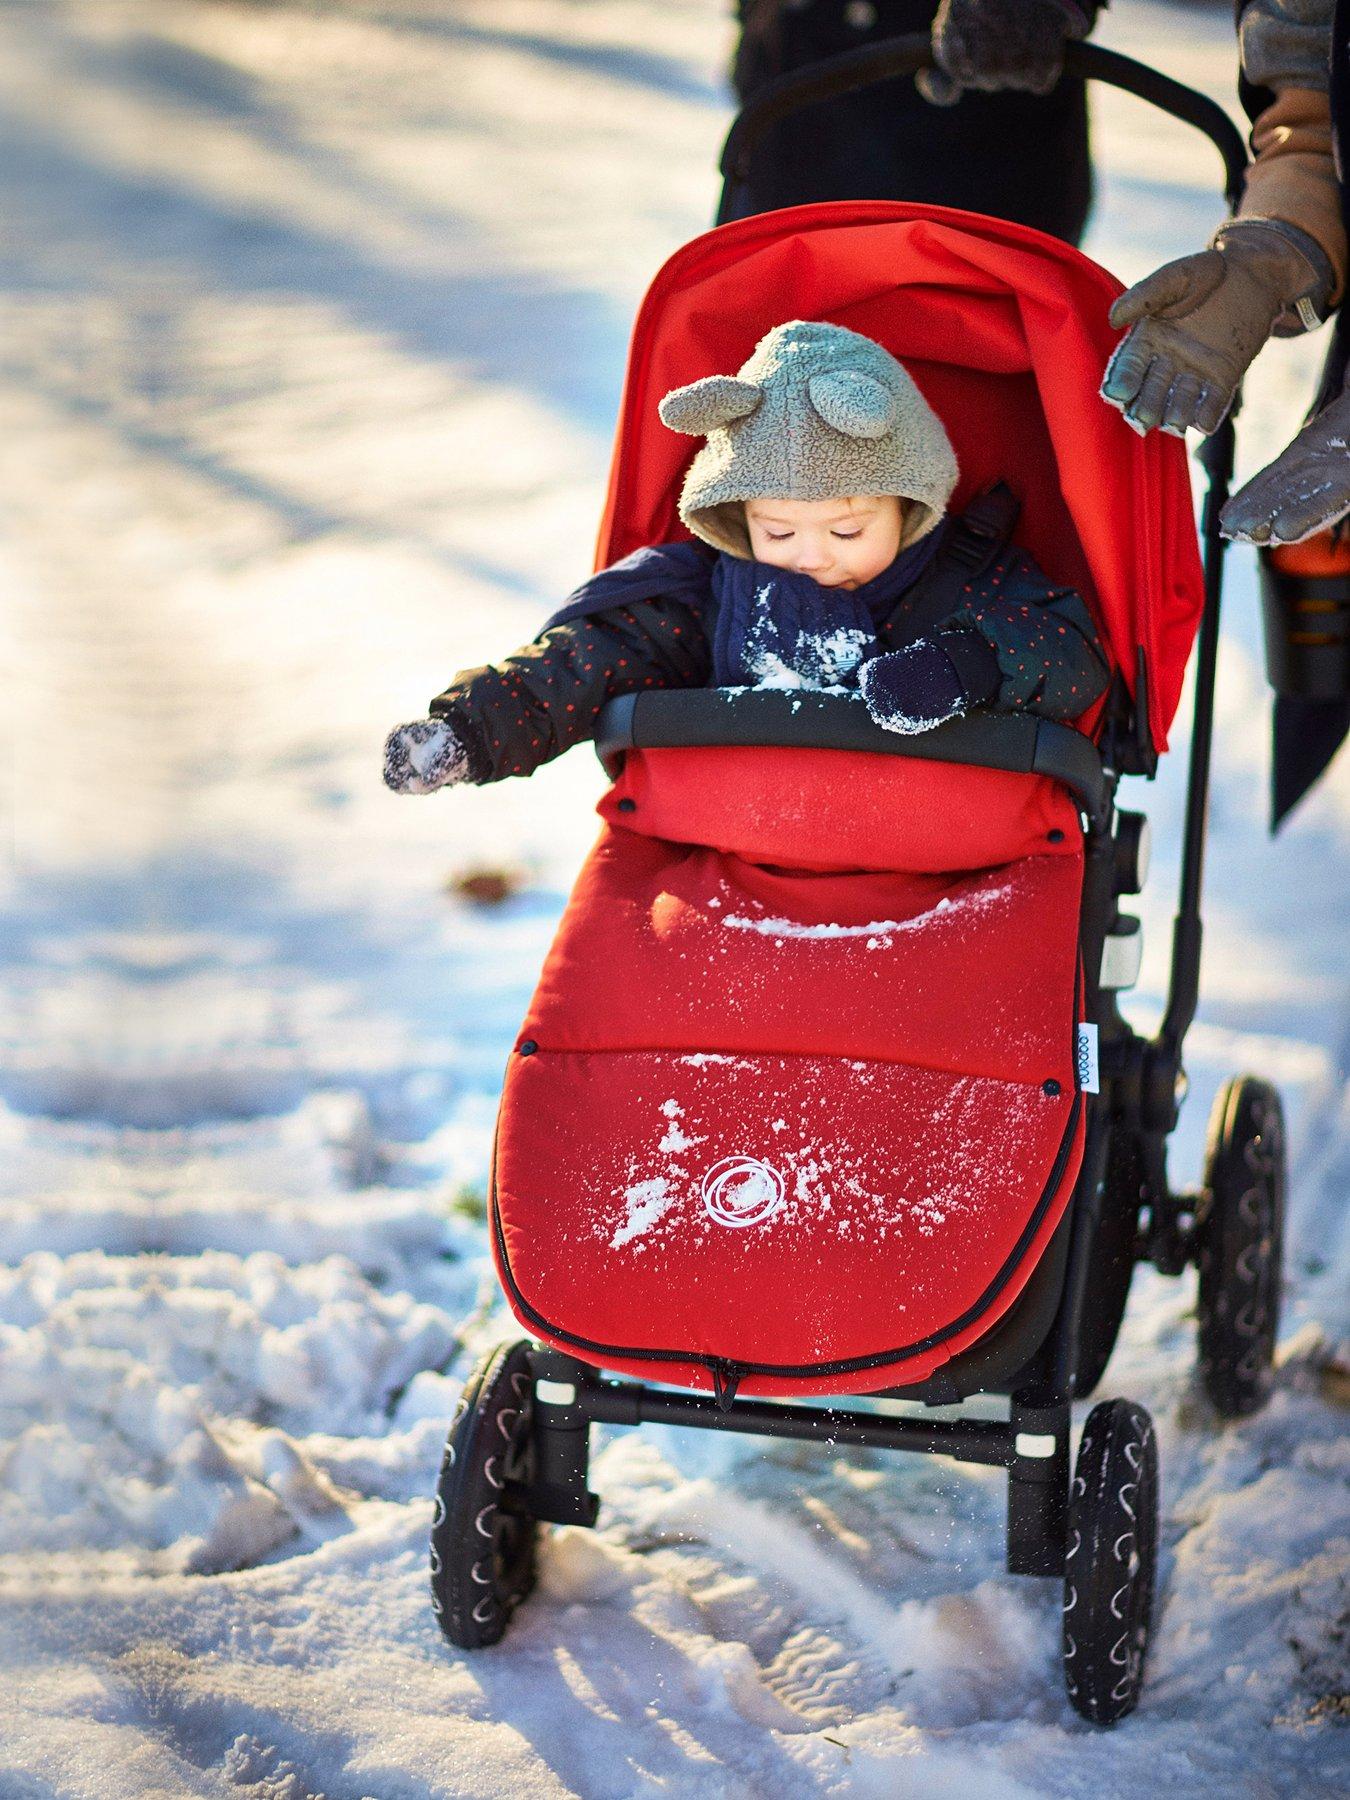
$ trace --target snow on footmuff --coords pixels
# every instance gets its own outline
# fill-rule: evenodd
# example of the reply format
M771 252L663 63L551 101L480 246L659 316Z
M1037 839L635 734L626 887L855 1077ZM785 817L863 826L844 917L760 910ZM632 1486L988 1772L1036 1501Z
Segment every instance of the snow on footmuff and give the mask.
M1082 1120L1073 1069L1081 840L1074 825L1009 848L1034 851L998 865L945 874L792 868L790 841L773 865L609 824L581 872L507 1071L493 1166L493 1224L499 1270L517 1316L536 1334L605 1367L707 1388L713 1364L734 1364L744 1392L865 1391L919 1380L991 1327L1017 1296L1063 1211L1081 1155ZM837 806L837 768L819 765Z

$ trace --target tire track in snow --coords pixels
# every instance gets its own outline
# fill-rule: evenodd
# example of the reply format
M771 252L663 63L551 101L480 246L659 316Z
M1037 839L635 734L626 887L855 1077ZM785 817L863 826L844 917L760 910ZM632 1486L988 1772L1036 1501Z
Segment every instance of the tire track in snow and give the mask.
M845 1713L866 1715L895 1703L917 1724L939 1728L993 1718L1053 1716L1059 1711L1053 1660L1057 1602L1047 1583L1015 1582L1003 1572L1001 1485L941 1463L908 1468L892 1459L845 1456L837 1467L808 1466L794 1479L746 1454L736 1460L734 1490L721 1478L679 1482L672 1469L636 1488L622 1479L629 1460L642 1471L643 1452L616 1445L601 1466L619 1474L624 1536L637 1544L705 1614L711 1632L752 1646L770 1688L810 1723L820 1694Z

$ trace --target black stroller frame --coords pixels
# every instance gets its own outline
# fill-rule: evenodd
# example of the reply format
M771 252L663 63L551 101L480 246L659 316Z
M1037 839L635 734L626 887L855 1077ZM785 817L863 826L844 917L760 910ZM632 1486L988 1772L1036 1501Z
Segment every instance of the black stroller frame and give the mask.
M1200 1269L1199 1343L1202 1383L1221 1418L1254 1412L1268 1395L1278 1314L1284 1134L1277 1092L1253 1075L1228 1082L1215 1104L1202 1189L1179 1193L1168 1182L1166 1147L1184 1096L1183 1044L1197 1007L1202 939L1201 902L1224 548L1218 522L1233 471L1233 414L1198 453L1208 481L1201 526L1204 578L1180 878L1166 1012L1155 1036L1139 1036L1123 1017L1101 966L1139 932L1119 901L1141 890L1147 853L1145 817L1115 804L1121 776L1154 776L1157 761L1149 727L1149 673L1140 650L1134 701L1117 680L1097 746L1072 729L1025 715L980 715L910 739L882 731L841 698L750 691L733 701L696 691L649 692L611 703L599 721L597 749L612 774L629 747L747 743L869 750L1048 775L1072 792L1085 829L1081 1017L1099 1032L1099 1092L1088 1094L1083 1162L1065 1218L1008 1316L928 1380L865 1397L949 1407L978 1392L1009 1398L1008 1419L903 1417L857 1404L738 1400L736 1367L717 1365L711 1396L605 1377L567 1353L523 1341L496 1349L470 1378L446 1450L432 1539L432 1598L445 1635L461 1649L495 1642L532 1580L536 1521L594 1525L599 1501L588 1489L589 1427L647 1422L945 1456L1008 1470L1006 1565L1010 1573L1065 1577L1064 1659L1070 1699L1087 1720L1110 1725L1134 1707L1142 1680L1156 1559L1157 1452L1148 1413L1126 1400L1098 1404L1085 1425L1071 1479L1070 1404L1095 1390L1116 1339L1136 1261L1176 1276L1194 1262ZM929 66L929 39L913 36L849 53L773 83L734 123L721 161L725 182L719 222L735 215L737 189L766 130L796 109ZM1230 204L1240 195L1247 158L1240 134L1216 103L1127 58L1091 45L1068 46L1068 72L1123 87L1208 134L1222 155Z

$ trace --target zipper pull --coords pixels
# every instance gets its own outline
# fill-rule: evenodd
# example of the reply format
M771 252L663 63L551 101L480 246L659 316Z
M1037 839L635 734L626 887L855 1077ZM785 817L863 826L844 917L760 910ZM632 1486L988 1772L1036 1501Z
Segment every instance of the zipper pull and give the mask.
M737 1365L726 1359L714 1357L705 1359L712 1375L714 1399L719 1411L728 1412L733 1405L741 1377L741 1371Z

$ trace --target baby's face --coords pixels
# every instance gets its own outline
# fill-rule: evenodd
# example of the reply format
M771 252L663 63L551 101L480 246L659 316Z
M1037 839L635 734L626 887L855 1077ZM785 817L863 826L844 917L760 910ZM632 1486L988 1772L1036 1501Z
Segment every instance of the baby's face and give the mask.
M904 517L903 503L895 496L857 496L825 501L758 499L746 502L745 513L754 560L809 576L822 586L855 589L888 569L899 549Z

